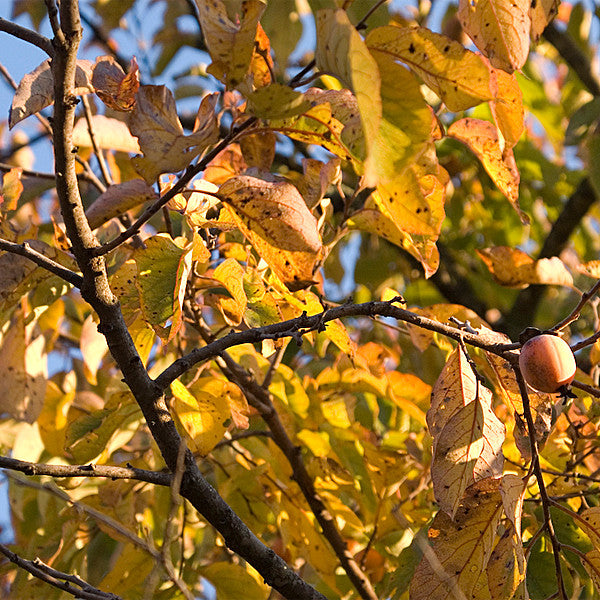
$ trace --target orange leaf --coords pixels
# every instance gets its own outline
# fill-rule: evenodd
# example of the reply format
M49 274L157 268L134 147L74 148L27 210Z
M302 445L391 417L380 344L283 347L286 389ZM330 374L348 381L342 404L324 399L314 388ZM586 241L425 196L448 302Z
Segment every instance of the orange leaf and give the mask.
M511 148L515 146L523 132L525 128L524 119L524 110L523 106L522 93L517 80L514 74L509 74L504 71L499 69L495 69L498 86L498 94L496 100L490 102L490 107L495 121L504 139L505 147Z
M523 223L529 223L529 217L521 211L518 203L520 175L511 149L507 147L502 153L496 127L488 121L469 118L459 120L452 124L448 130L448 135L464 143L474 152L498 188L507 198L518 212Z

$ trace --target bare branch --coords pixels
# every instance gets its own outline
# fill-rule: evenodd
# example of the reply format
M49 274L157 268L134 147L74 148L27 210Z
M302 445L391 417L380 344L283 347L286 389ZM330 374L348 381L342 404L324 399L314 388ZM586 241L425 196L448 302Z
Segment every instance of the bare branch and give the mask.
M171 484L172 477L170 473L145 470L132 467L120 467L104 465L59 465L28 462L0 455L0 468L8 469L21 472L29 476L35 476L46 475L58 478L64 477L109 478L113 480L122 479L129 479L147 482L156 485L167 486Z
M267 339L279 339L287 337L297 337L322 328L327 322L342 318L361 316L370 317L381 316L392 317L447 336L458 341L462 339L466 343L500 355L520 347L519 343L509 344L498 343L498 337L474 334L416 314L408 310L400 308L392 302L371 302L347 305L331 308L310 317L304 314L296 318L262 327L229 334L176 360L153 381L159 388L164 390L176 379L196 364L213 358L229 348L246 343L257 343Z
M11 253L23 256L43 268L56 275L79 289L83 286L83 278L79 275L56 262L35 250L26 242L19 244L5 240L0 239L0 250L4 250Z
M38 558L32 561L24 559L13 552L4 545L0 543L0 553L7 557L12 563L25 570L37 578L80 599L89 600L122 600L121 597L111 593L104 592L92 586L88 583L76 576L58 571L45 564Z
M4 19L5 18L0 18L0 30L34 45L43 50L51 59L54 55L54 50L52 43L49 39L34 31Z

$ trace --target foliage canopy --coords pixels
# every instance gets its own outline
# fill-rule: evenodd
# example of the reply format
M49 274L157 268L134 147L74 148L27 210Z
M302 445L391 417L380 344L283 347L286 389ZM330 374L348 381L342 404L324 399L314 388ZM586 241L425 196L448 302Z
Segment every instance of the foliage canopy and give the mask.
M12 21L0 20L6 49L14 36L41 48L49 57L17 82L4 136L0 214L0 374L6 385L0 398L0 464L7 476L14 544L0 544L0 594L21 598L203 598L232 599L493 599L596 598L600 592L599 363L600 214L597 207L600 98L591 34L599 19L582 4L543 0L462 0L444 3L439 28L430 2L391 3L373 0L97 0L93 2L14 0ZM553 395L527 386L519 370L519 349L537 330L563 336L577 355L576 381ZM150 31L145 13L161 15L161 27Z

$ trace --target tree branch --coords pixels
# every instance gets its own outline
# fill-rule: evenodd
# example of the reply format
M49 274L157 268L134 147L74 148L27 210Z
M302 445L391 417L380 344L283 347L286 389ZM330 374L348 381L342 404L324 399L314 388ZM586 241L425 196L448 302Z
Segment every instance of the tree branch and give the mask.
M213 358L231 347L247 343L259 343L266 339L279 339L287 337L293 337L324 328L327 322L342 318L361 316L370 317L381 316L392 317L419 327L440 333L458 341L462 339L469 344L500 355L520 347L518 343L511 344L499 343L496 336L489 334L476 334L429 319L397 306L393 300L389 302L371 302L347 305L331 308L310 317L305 314L289 320L261 327L238 332L233 331L223 337L200 348L194 349L188 354L176 360L153 381L161 390L165 389L176 379L196 364Z
M104 592L92 586L88 583L76 576L58 571L45 564L38 557L34 561L23 559L4 545L0 543L0 552L10 561L42 581L51 585L72 595L76 598L87 600L122 600L121 597L111 593Z
M19 244L2 239L0 239L0 249L15 254L20 255L30 260L39 266L56 275L79 289L83 286L83 278L79 275L56 262L35 250L26 242Z
M42 50L52 58L54 55L54 50L52 43L49 39L34 31L4 19L5 18L0 18L0 30L11 35L36 46Z
M105 465L58 465L28 462L0 455L0 468L8 469L20 472L30 476L46 475L57 478L68 477L81 477L92 478L96 477L109 478L113 480L122 479L136 480L163 486L170 486L172 478L171 473L153 471L129 467L121 467Z

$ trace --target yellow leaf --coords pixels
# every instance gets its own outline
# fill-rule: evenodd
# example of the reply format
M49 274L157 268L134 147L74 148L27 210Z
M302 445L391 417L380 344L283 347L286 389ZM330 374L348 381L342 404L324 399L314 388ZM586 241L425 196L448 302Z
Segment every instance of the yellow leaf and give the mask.
M46 367L47 359L45 351L45 342L43 336L32 337L32 327L26 327L22 312L17 311L0 339L0 379L5 386L0 398L0 413L7 413L17 420L21 420L31 423L35 422L42 408L46 389L47 371Z
M3 175L2 188L0 198L0 207L4 213L4 211L12 211L17 209L17 203L24 189L21 181L22 173L22 168L15 167L11 169Z
M509 73L521 69L528 57L530 40L529 36L531 23L529 15L530 0L459 0L458 17L465 31L471 38L479 50L489 58L492 65Z
M214 110L216 103L216 94L207 95L202 101L199 111L196 130L191 135L185 135L176 110L175 101L171 92L164 86L141 86L136 96L136 104L134 110L129 113L129 127L133 135L137 137L144 156L133 157L132 161L137 171L143 176L147 183L152 184L161 173L182 171L201 152L218 139L219 132Z
M492 550L498 524L502 515L502 501L498 490L499 480L486 479L468 489L453 520L443 511L438 512L429 530L428 535L432 547L430 552L425 552L410 584L410 600L444 600L455 597L459 589L466 598L472 597L481 576L485 572Z
M407 27L385 26L373 30L367 38L366 42L370 50L377 56L384 53L393 59L405 63L433 90L437 93L451 111L461 111L494 98L496 94L496 80L481 57L466 49L459 43L445 36L420 27Z
M317 432L306 429L302 429L296 434L298 439L307 446L314 456L326 458L331 452L331 447L329 441L329 435L325 432Z
M243 81L249 69L253 54L257 30L257 23L266 7L264 0L251 0L236 3L239 8L238 14L229 14L223 0L214 0L210 2L196 1L202 30L213 64L209 67L209 71L229 87L235 87Z
M574 284L572 277L561 260L557 257L534 260L525 253L517 249L504 246L478 249L477 253L487 266L495 281L501 285L519 288L524 288L530 284L561 285L570 287Z
M106 191L97 198L86 211L86 215L92 229L96 229L106 222L114 217L120 216L129 210L143 203L158 199L154 189L141 179L134 179L126 182L109 186Z
M311 106L302 93L291 89L290 87L282 84L274 83L268 86L261 87L248 95L248 111L252 114L262 119L284 119L301 114L309 110Z
M503 464L502 445L505 438L505 428L492 410L492 392L476 380L471 367L459 346L449 359L433 390L431 407L427 414L427 420L430 432L434 440L434 456L431 468L431 475L435 498L442 509L453 518L466 488L484 478L501 476Z
M520 534L516 533L514 527L510 527L505 532L494 548L487 566L487 582L492 600L503 600L513 597L516 591L525 579L526 569L526 560Z
M83 323L79 340L84 366L84 373L88 381L93 385L97 384L96 374L101 363L105 355L108 351L108 347L104 335L98 331L97 324L94 320L93 316L89 315Z
M576 266L578 272L590 277L597 279L600 279L600 260L594 260L583 263Z
M232 297L217 296L216 305L229 325L236 326L240 324L244 316L247 305L247 298L244 289L243 280L245 271L241 265L234 258L228 258L217 267L212 274L213 278L221 282Z
M51 380L47 384L44 402L43 406L37 421L41 438L47 451L53 456L59 456L63 455L65 447L65 440L67 424L67 413L75 397L75 390L71 390L65 393Z
M560 4L560 0L538 0L535 2L530 2L529 15L531 22L531 36L534 41L537 41L547 26L558 13L558 9Z
M502 134L506 147L511 148L515 146L525 129L524 118L524 111L522 97L522 93L515 75L509 74L502 70L496 69L495 71L498 84L498 91L497 98L489 104L495 121L498 128Z
M479 159L499 190L506 196L518 213L523 223L529 223L529 218L521 210L518 203L520 175L511 149L506 147L503 152L500 147L497 129L491 122L478 119L466 118L453 123L448 130L448 135L457 139L469 147Z
M210 394L206 394L196 398L178 380L170 384L173 395L172 405L175 417L185 432L192 450L199 453L203 456L207 455L222 438L227 430L225 423L229 416L228 406L222 401L217 404L218 399Z
M358 105L366 149L365 158L369 156L380 125L382 110L380 94L381 82L377 65L360 35L350 21L345 10L324 9L317 12L317 44L315 58L319 70L336 76L354 93Z

